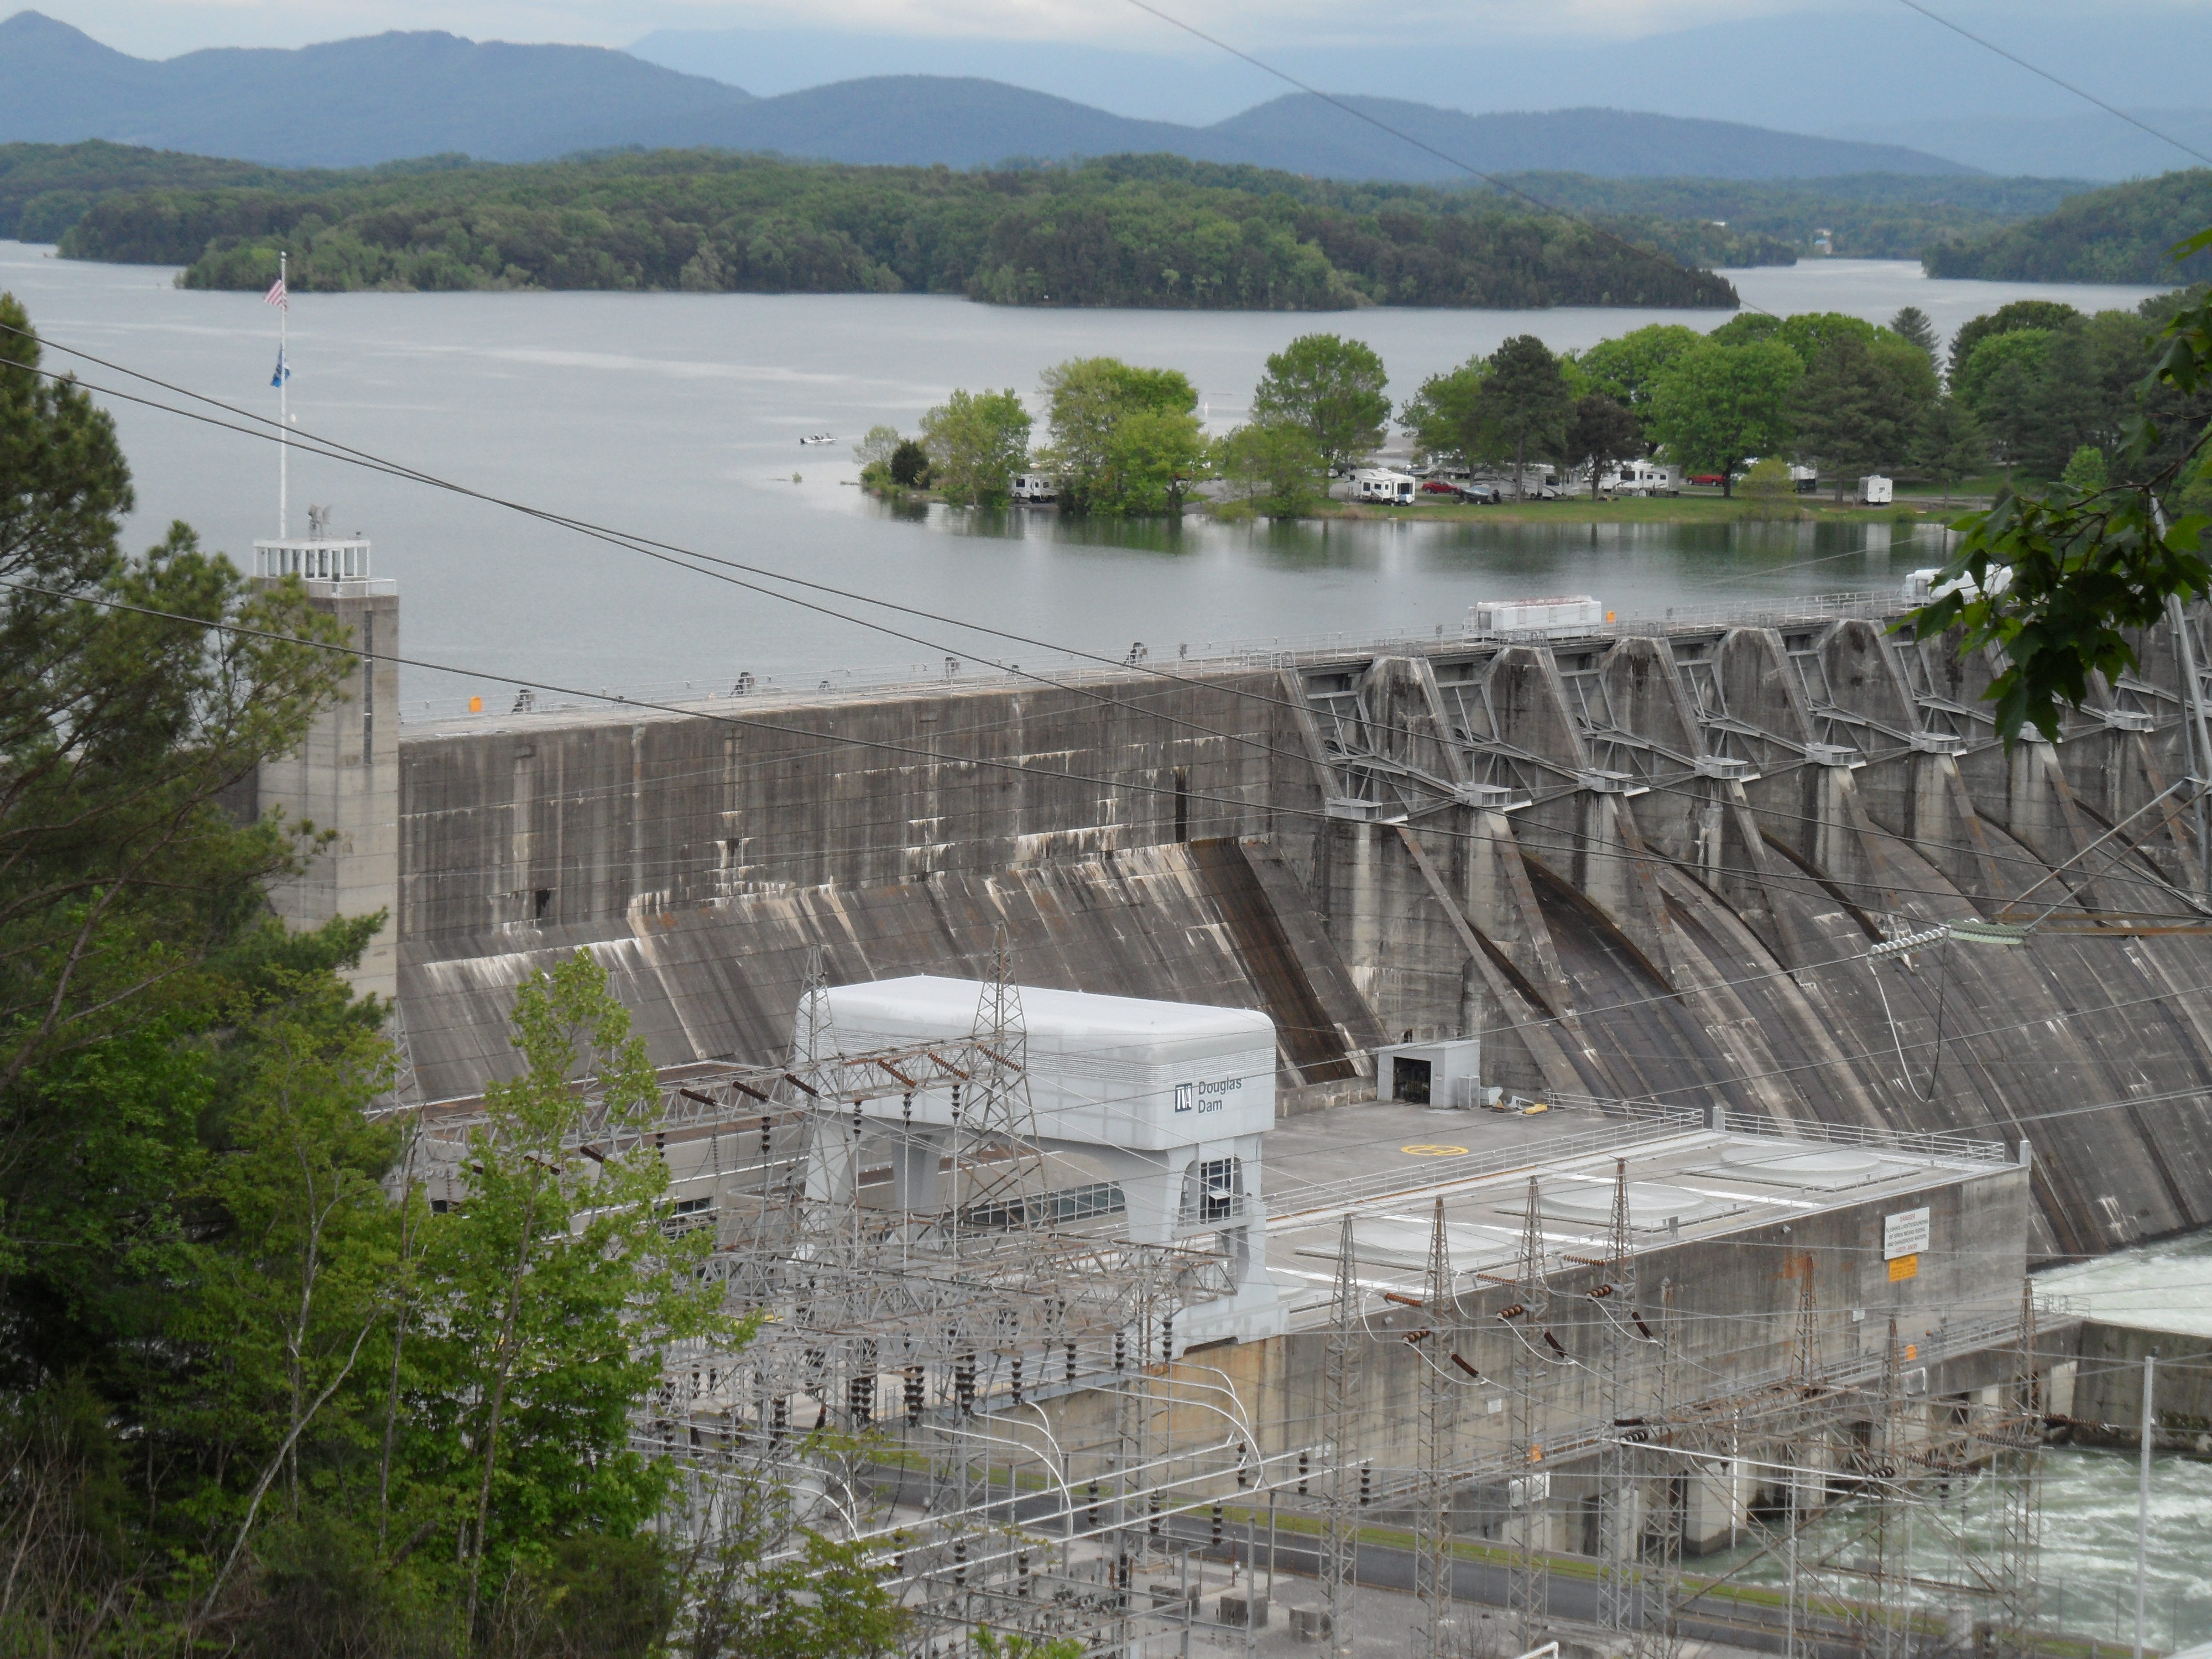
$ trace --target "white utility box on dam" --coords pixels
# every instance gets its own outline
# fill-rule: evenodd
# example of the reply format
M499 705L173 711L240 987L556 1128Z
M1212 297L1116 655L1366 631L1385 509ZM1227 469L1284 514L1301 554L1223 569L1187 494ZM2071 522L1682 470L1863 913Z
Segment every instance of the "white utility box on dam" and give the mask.
M1237 1265L1237 1295L1188 1309L1175 1327L1177 1349L1230 1337L1249 1340L1284 1330L1286 1309L1254 1242L1265 1235L1261 1178L1264 1139L1275 1119L1276 1036L1272 1019L1251 1010L1019 987L1024 1064L1036 1143L1046 1154L1046 1190L1036 1199L1060 1223L1097 1222L1145 1244L1213 1238ZM848 1054L908 1044L918 1039L967 1037L975 1029L981 985L972 981L919 975L817 990L800 1006L798 1024ZM955 1130L955 1097L949 1088L866 1103L872 1146L852 1164L863 1188L879 1183L889 1206L917 1213L934 1209Z

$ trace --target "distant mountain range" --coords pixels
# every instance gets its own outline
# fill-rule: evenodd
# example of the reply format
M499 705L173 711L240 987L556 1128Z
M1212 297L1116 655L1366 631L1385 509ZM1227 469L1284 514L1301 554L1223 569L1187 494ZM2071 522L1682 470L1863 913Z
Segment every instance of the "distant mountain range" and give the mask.
M294 50L214 48L160 62L133 58L40 14L26 10L0 23L0 142L64 143L93 137L290 167L344 167L455 152L489 160L526 161L623 146L703 146L858 162L973 165L1154 151L1334 178L1428 183L1463 178L1459 169L1314 97L1282 96L1207 127L1136 119L988 79L928 76L871 76L757 99L737 88L602 48L474 43L444 33L392 33ZM1548 170L1607 177L1807 178L1871 173L1958 176L1976 169L1898 145L1809 137L1725 122L1594 109L1477 115L1393 99L1358 96L1345 101L1481 171Z
M1565 7L1425 9L1353 19L1367 47L1349 52L1322 39L1339 21L1305 8L1270 35L1237 40L1305 84L1480 112L1594 106L1700 118L1911 147L1999 173L2116 179L2193 165L2191 158L1894 0L1790 0L1786 7L1610 7L1618 27L1567 28ZM983 76L1070 98L1125 115L1205 126L1281 93L1284 85L1245 60L1149 22L1097 40L896 33L882 27L831 27L789 8L773 27L656 30L629 48L645 60L771 95L839 79L902 73ZM2118 105L2202 131L2212 122L2212 35L2201 10L2171 0L2097 0L2095 6L2022 4L2021 0L1942 0L1935 11ZM1683 28L1669 21L1684 10L1738 14ZM2212 144L2177 125L2176 136L2211 154ZM1087 12L1091 23L1110 21L1110 8Z
M2189 151L2212 155L2212 108L2137 108L2130 112L2146 125L2179 143L2164 140L2101 111L2052 117L1923 118L1905 121L1838 126L1834 137L1907 143L1995 172L2111 180L2147 178L2197 165Z

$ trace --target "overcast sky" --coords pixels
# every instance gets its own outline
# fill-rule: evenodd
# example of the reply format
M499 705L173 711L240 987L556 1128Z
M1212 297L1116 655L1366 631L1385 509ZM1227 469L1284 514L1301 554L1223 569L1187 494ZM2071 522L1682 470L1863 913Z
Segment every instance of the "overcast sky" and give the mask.
M805 26L907 35L1016 37L1173 53L1195 46L1121 0L812 0L802 9L784 0L37 0L37 7L134 56L165 57L208 46L291 46L391 29L445 29L472 38L625 46L655 30ZM1332 44L1381 38L1416 49L1423 38L1606 41L1807 9L1806 0L1404 0L1379 18L1374 9L1324 0L1178 0L1164 9L1248 47ZM2112 7L2089 0L1936 0L1935 9L1999 34L2026 19L2070 19L2092 30ZM2212 0L2165 0L2178 25L2191 28L2212 24ZM1902 9L1892 0L1856 0L1856 9L1893 26ZM1855 0L1828 0L1822 13L1854 9Z

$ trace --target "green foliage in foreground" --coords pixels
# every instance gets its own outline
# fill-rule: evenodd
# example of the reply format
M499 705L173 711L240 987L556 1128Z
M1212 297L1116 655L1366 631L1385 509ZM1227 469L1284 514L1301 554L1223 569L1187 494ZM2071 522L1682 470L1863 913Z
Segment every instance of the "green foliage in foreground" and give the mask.
M1960 520L1964 541L1941 577L1966 581L1899 624L1923 635L1957 628L1965 648L1996 645L2006 665L1984 694L1995 703L1998 729L2009 744L2028 726L2055 739L2062 710L2086 701L2091 675L2113 677L2138 665L2130 633L2164 620L2171 603L2194 600L2212 592L2212 562L2207 560L2205 496L2212 491L2212 298L2201 291L2172 309L2156 338L2158 356L2138 397L2139 409L2107 471L2117 480L2094 488L2094 466L2077 453L2068 465L2079 482L2002 494L1991 509ZM2212 230L2185 245L2192 257L2212 249Z
M803 1536L781 1492L738 1493L717 1528L656 1529L679 1500L667 1465L632 1448L633 1419L662 1384L669 1345L697 1337L734 1346L749 1334L700 1273L711 1232L668 1229L667 1170L642 1134L577 1156L578 1078L589 1073L617 1129L656 1103L653 1073L599 966L581 952L522 983L514 1014L520 1074L489 1086L461 1175L434 1205L404 1125L365 1114L393 1072L381 1004L354 997L339 977L379 928L380 915L290 933L270 914L264 890L319 841L310 825L234 820L223 797L264 760L295 750L315 715L350 690L361 660L294 580L259 592L181 526L139 558L117 544L131 487L110 419L71 384L46 376L21 307L0 299L0 1654L519 1659L876 1656L896 1646L899 1620L860 1553Z
M539 288L775 292L939 292L998 303L1212 309L1339 309L1369 304L1532 307L1572 304L1734 307L1735 290L1722 278L1638 252L1572 220L1534 216L1487 192L1348 186L1160 156L1115 158L1065 167L990 172L816 164L699 151L660 151L543 164L340 175L264 187L150 188L115 192L98 199L62 240L66 257L187 264L186 287L254 289L268 284L285 249L295 289Z
M1971 240L1948 240L1928 247L1923 262L1929 276L2014 281L2154 283L2197 282L2212 276L2212 252L2198 243L2179 261L2169 257L2176 244L2212 218L2212 169L2197 167L2076 195L2043 217Z

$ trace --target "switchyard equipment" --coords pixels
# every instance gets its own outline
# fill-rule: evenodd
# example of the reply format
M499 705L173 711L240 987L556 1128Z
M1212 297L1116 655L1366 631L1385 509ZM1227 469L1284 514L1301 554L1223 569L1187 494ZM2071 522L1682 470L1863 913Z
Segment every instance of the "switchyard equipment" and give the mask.
M861 1541L914 1620L917 1652L949 1652L981 1626L1079 1636L1125 1652L1163 1651L1194 1616L1180 1585L1218 1549L1206 1512L1270 1507L1316 1574L1300 1623L1342 1649L1358 1634L1352 1592L1361 1549L1411 1548L1420 1654L1455 1653L1474 1595L1492 1595L1525 1647L1570 1624L1606 1627L1656 1653L1679 1637L1773 1623L1696 1567L1701 1553L1750 1540L1788 1559L1784 1638L1792 1650L1911 1651L1931 1614L1893 1558L1902 1516L1942 1524L1923 1494L1942 1481L2009 1482L1996 1535L1957 1528L1958 1571L2002 1652L2031 1646L2038 1369L2033 1304L2018 1298L2027 1172L1987 1144L1564 1097L1540 1119L1374 1104L1265 1127L1224 1104L1204 1136L1177 1126L1178 1085L1238 1073L1273 1032L1249 1011L1153 1007L1013 985L1001 958L994 980L810 988L786 1065L687 1068L666 1079L659 1116L626 1130L661 1147L672 1173L671 1224L715 1227L714 1273L765 1322L744 1350L678 1352L638 1440L685 1468L692 1526L711 1528L732 1490L765 1480L793 1494L806 1522ZM422 1109L426 1146L456 1182L471 1112L453 1103ZM1899 1214L1925 1248L1904 1277L1881 1249ZM1202 1172L1226 1147L1243 1169L1246 1205L1209 1210L1237 1192ZM1848 1515L1844 1545L1804 1540L1831 1514ZM611 1126L587 1115L577 1144L604 1153Z

